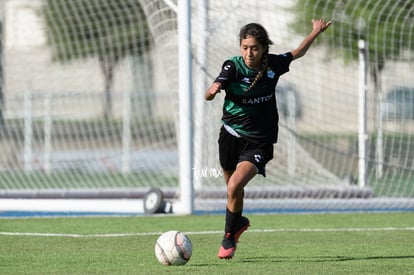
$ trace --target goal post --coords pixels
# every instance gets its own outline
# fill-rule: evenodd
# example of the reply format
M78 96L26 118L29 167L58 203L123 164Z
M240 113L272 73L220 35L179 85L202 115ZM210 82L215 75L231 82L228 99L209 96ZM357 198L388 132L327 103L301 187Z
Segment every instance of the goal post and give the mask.
M362 188L366 186L367 176L367 148L366 148L368 136L367 129L367 90L368 86L367 77L367 64L366 43L363 39L358 41L359 59L359 97L358 104L359 112L358 123L359 123L358 134L358 186Z
M180 199L175 205L173 211L182 214L192 214L194 210L193 173L193 157L194 153L193 142L193 104L192 95L193 91L192 62L191 48L192 44L191 33L191 5L190 0L178 0L178 10L177 14L178 28L178 69L179 67L178 75L179 111L179 140L178 144L179 154L179 179Z

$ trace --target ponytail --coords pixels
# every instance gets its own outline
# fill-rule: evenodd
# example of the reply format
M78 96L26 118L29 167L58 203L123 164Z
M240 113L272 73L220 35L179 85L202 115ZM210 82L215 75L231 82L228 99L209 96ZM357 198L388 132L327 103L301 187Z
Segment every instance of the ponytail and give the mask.
M265 73L267 69L268 63L268 58L267 54L264 54L262 59L262 63L260 68L254 79L250 85L245 91L245 93L248 93L263 76Z

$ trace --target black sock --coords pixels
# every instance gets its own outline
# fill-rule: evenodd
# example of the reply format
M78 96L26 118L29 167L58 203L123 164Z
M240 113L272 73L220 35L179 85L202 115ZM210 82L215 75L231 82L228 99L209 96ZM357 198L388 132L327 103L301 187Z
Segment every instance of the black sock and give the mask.
M225 229L225 233L230 233L231 238L235 238L234 237L235 232L240 220L241 214L242 216L242 211L234 213L230 211L230 210L226 208L226 216Z

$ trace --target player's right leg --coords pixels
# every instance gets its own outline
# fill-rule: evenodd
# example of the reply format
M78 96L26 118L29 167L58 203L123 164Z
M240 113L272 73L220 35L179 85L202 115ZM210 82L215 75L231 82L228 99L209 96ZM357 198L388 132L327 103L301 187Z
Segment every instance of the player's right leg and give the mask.
M231 259L234 255L236 248L236 243L242 233L246 230L249 225L248 219L241 216L243 208L243 191L246 184L256 175L257 171L256 167L251 162L243 161L237 165L236 170L231 175L227 183L227 204L226 217L225 234L221 246L219 250L218 257L222 259Z
M242 233L250 226L250 222L249 221L246 217L242 216L239 219L239 221L234 234L228 233L225 234L221 245L219 250L218 257L221 259L231 259L234 255L234 253L236 249L237 243Z
M235 236L230 233L226 233L223 238L218 254L218 258L223 259L231 259L234 255L234 253L236 249L236 243L234 237Z

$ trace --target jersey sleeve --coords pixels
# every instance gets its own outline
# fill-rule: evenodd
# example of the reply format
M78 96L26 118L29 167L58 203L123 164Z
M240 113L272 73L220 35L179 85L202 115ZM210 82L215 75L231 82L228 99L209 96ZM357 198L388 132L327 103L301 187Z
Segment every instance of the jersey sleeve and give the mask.
M273 61L276 66L278 75L281 75L289 71L289 67L291 62L292 62L293 58L292 54L289 52L286 53L277 55L273 55Z
M221 83L222 87L222 89L226 89L227 85L236 79L236 67L234 63L232 61L228 60L223 63L222 69L220 73L214 82L218 82Z

